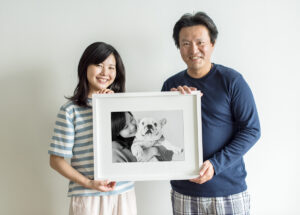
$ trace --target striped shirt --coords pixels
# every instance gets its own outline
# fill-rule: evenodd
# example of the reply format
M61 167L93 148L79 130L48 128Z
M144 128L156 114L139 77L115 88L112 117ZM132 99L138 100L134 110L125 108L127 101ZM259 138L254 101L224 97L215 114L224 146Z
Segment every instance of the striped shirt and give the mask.
M69 101L61 107L57 115L52 139L48 153L66 158L71 158L71 166L88 178L93 179L94 177L94 167L93 144L93 126L92 101L90 98L88 101L90 107L81 107ZM100 192L86 188L72 181L69 184L68 196L92 196L111 195L123 193L133 188L134 184L133 182L118 182L114 191L108 192Z

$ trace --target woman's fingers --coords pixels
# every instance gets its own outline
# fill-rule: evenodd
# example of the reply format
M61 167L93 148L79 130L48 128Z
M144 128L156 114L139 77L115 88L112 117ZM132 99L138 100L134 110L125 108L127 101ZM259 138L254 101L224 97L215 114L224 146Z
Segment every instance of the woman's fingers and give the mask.
M101 90L97 91L97 94L112 94L115 92L113 90L109 89L99 89Z
M102 192L106 192L111 191L115 189L116 183L115 181L108 182L107 180L92 180L91 183L91 187L89 188L93 189L98 190Z

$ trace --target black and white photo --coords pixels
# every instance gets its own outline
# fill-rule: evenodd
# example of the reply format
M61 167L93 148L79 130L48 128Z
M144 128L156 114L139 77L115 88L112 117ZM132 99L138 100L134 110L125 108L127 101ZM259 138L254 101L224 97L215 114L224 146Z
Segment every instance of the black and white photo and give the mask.
M145 162L178 161L184 161L184 145L183 110L171 110L169 111L136 111L132 112L128 111L120 112L111 112L112 154L112 162Z

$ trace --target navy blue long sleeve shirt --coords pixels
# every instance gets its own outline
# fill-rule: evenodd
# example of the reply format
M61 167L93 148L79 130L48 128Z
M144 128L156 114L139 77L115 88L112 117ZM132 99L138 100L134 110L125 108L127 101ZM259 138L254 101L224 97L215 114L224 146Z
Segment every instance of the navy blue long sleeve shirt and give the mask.
M203 93L201 100L202 120L203 156L204 161L209 159L214 168L215 174L211 180L201 185L185 180L177 180L171 181L171 185L174 190L180 193L191 196L214 197L226 196L245 191L247 187L245 180L247 174L245 168L243 156L256 142L260 136L260 125L256 107L252 93L248 85L241 74L232 69L215 63L210 72L202 78L196 79L189 76L186 69L168 79L163 83L162 91L169 91L171 88L186 85L190 87L195 87Z

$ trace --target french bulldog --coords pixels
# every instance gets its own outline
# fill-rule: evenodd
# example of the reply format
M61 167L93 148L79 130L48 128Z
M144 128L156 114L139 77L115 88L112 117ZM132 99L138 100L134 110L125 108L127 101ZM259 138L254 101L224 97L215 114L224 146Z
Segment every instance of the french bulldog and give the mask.
M163 129L162 129L167 122L168 121L164 118L158 121L156 119L147 117L140 120L138 120L138 125L137 132L135 138L131 147L131 151L133 155L138 159L136 160L140 162L142 161L146 161L144 153L144 150L149 148L152 147L158 147L162 146L176 154L183 152L183 148L178 147L173 145L165 139L164 135L163 134ZM158 161L158 159L154 157L153 158L153 159L147 161Z

